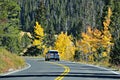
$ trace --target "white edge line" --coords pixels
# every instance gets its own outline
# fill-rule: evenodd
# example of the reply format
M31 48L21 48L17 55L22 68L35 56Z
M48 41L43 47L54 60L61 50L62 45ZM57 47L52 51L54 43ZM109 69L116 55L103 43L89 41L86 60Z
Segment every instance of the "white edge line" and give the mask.
M113 69L108 69L104 67L96 66L97 65L85 64L87 65L95 67L106 70L111 72L115 74L120 74L120 73L113 71L111 70Z
M113 69L108 69L104 67L96 66L98 65L86 64L78 62L72 62L73 63L83 64L86 65L99 68L102 69L109 71L115 74L120 74L119 72L113 71L111 70ZM72 63L70 61L66 61L70 63Z
M29 63L26 63L28 66L22 69L19 69L11 72L0 74L0 76L5 76L18 72L29 69L31 66Z
M112 71L112 69L108 69L104 67L102 67L95 65L89 64L79 63L82 64L90 66L95 67L106 70L111 72L115 74L120 74L119 72Z

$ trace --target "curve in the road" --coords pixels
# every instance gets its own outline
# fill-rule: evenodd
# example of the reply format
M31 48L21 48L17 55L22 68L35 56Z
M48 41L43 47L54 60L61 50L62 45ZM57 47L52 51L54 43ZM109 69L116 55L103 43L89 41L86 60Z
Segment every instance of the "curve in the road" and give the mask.
M1 74L0 75L1 76L5 76L18 72L29 69L31 66L29 63L26 63L27 66L21 69L19 69L9 72Z
M63 73L61 74L59 74L61 75L54 79L55 80L62 80L66 74L67 75L70 71L70 68L68 66L61 64L60 64L53 62L49 62L52 64L60 66L64 68L65 69Z

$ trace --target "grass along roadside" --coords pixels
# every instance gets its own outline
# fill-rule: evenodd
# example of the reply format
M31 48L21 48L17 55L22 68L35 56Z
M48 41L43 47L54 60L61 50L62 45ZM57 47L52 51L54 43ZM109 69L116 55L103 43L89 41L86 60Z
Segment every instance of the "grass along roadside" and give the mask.
M25 67L26 63L25 63L24 59L19 56L18 56L15 54L10 53L10 52L3 48L0 48L0 73L4 73L18 69Z

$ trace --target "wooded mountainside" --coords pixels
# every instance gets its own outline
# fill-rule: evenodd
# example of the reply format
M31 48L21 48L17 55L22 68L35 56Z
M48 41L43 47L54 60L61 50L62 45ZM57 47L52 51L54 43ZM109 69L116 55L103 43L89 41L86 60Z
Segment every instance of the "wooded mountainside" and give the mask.
M11 52L15 53L19 53L23 51L24 48L33 43L35 39L42 40L41 46L42 45L44 45L44 47L51 47L55 46L56 36L60 36L58 35L64 33L68 35L71 35L71 40L74 44L74 48L76 46L76 42L80 41L83 37L81 34L87 32L89 26L90 26L92 30L97 29L102 32L104 28L103 22L107 19L105 18L108 13L108 8L110 7L112 11L111 19L110 20L111 22L108 29L112 36L112 38L110 42L114 43L109 54L110 58L109 58L112 63L119 64L120 62L120 26L120 1L118 0L0 0L0 46L5 48ZM36 37L35 29L34 25L39 26L38 23L40 24L44 31L44 39L43 39ZM19 35L22 31L26 32L30 32L33 37L29 38L26 33ZM79 51L75 51L75 57L79 58L80 54ZM36 47L37 46L32 46L29 50L34 52ZM40 50L40 53L44 52L43 46ZM99 50L104 51L100 46ZM34 23L38 22L37 24ZM70 41L69 38L68 41Z

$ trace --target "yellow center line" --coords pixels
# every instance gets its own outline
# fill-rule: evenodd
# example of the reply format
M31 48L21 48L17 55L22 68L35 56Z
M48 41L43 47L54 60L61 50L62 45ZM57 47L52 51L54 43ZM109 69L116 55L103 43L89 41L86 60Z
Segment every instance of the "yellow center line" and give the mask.
M61 75L54 79L55 80L61 80L70 72L70 68L69 67L62 64L54 63L55 62L50 62L50 63L60 66L64 68L64 72L61 74L59 74Z

